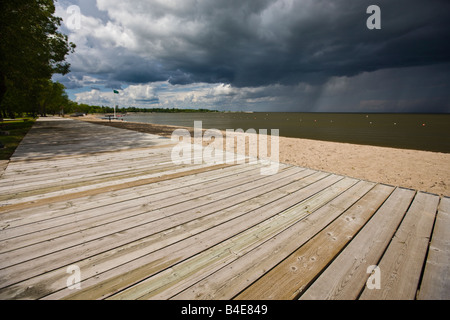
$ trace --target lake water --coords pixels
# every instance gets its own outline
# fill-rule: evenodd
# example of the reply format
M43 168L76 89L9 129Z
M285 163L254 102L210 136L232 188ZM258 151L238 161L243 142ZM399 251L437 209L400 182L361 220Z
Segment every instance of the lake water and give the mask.
M222 130L231 129L235 130L239 128L245 130L252 128L256 130L263 129L276 129L280 129L280 136L291 137L369 145L421 150L450 153L450 114L364 114L342 113L280 113L274 112L268 113L259 112L255 113L137 113L124 116L124 121L128 121L194 127L194 121L201 121L204 129L214 128Z

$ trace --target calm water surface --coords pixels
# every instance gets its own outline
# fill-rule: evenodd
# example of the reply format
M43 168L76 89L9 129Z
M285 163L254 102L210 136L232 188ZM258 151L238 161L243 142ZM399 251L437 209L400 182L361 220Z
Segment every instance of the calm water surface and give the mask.
M251 128L256 130L263 129L280 129L280 136L371 145L441 152L450 153L450 114L359 114L337 113L267 113L260 112L256 113L139 113L126 115L123 120L128 121L194 127L194 121L201 121L204 129L213 128L223 130L240 128L244 130Z

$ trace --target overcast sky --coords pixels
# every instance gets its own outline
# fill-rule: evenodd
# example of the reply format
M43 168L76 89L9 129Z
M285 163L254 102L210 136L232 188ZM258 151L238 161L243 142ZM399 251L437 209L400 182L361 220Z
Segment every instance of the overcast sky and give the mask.
M56 14L64 19L61 28L77 46L75 53L70 55L71 73L53 78L67 86L70 98L81 103L113 106L113 88L121 93L115 97L119 106L197 108L208 108L220 110L264 111L387 112L450 112L450 1L445 0L158 0L58 0ZM370 15L365 11L373 3L381 9L381 29L368 29L366 23ZM72 8L79 8L80 16Z

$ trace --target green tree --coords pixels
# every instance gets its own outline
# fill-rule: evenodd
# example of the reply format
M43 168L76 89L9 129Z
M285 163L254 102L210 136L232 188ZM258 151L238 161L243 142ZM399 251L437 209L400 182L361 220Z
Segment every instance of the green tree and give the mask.
M49 80L41 82L37 89L39 93L37 93L40 111L39 112L43 115L50 113L54 115L60 113L65 105L67 105L69 99L65 91L65 86L58 82L53 82Z
M22 94L22 98L28 101L27 105L28 111L32 111L39 102L40 96L38 89L44 80L49 80L54 73L67 74L71 65L65 61L66 56L75 49L75 44L69 42L67 36L58 31L62 19L54 16L55 8L53 0L2 0L0 6L0 105L5 113L12 114L17 111L17 105L4 103L5 94L10 90L17 94Z

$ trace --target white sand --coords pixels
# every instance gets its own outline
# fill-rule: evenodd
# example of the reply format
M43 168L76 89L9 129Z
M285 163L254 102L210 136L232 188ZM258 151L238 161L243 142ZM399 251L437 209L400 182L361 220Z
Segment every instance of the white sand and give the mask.
M444 195L450 195L449 189L450 185L450 154L402 149L319 141L282 137L280 141L280 162L287 163L340 174L362 179Z

